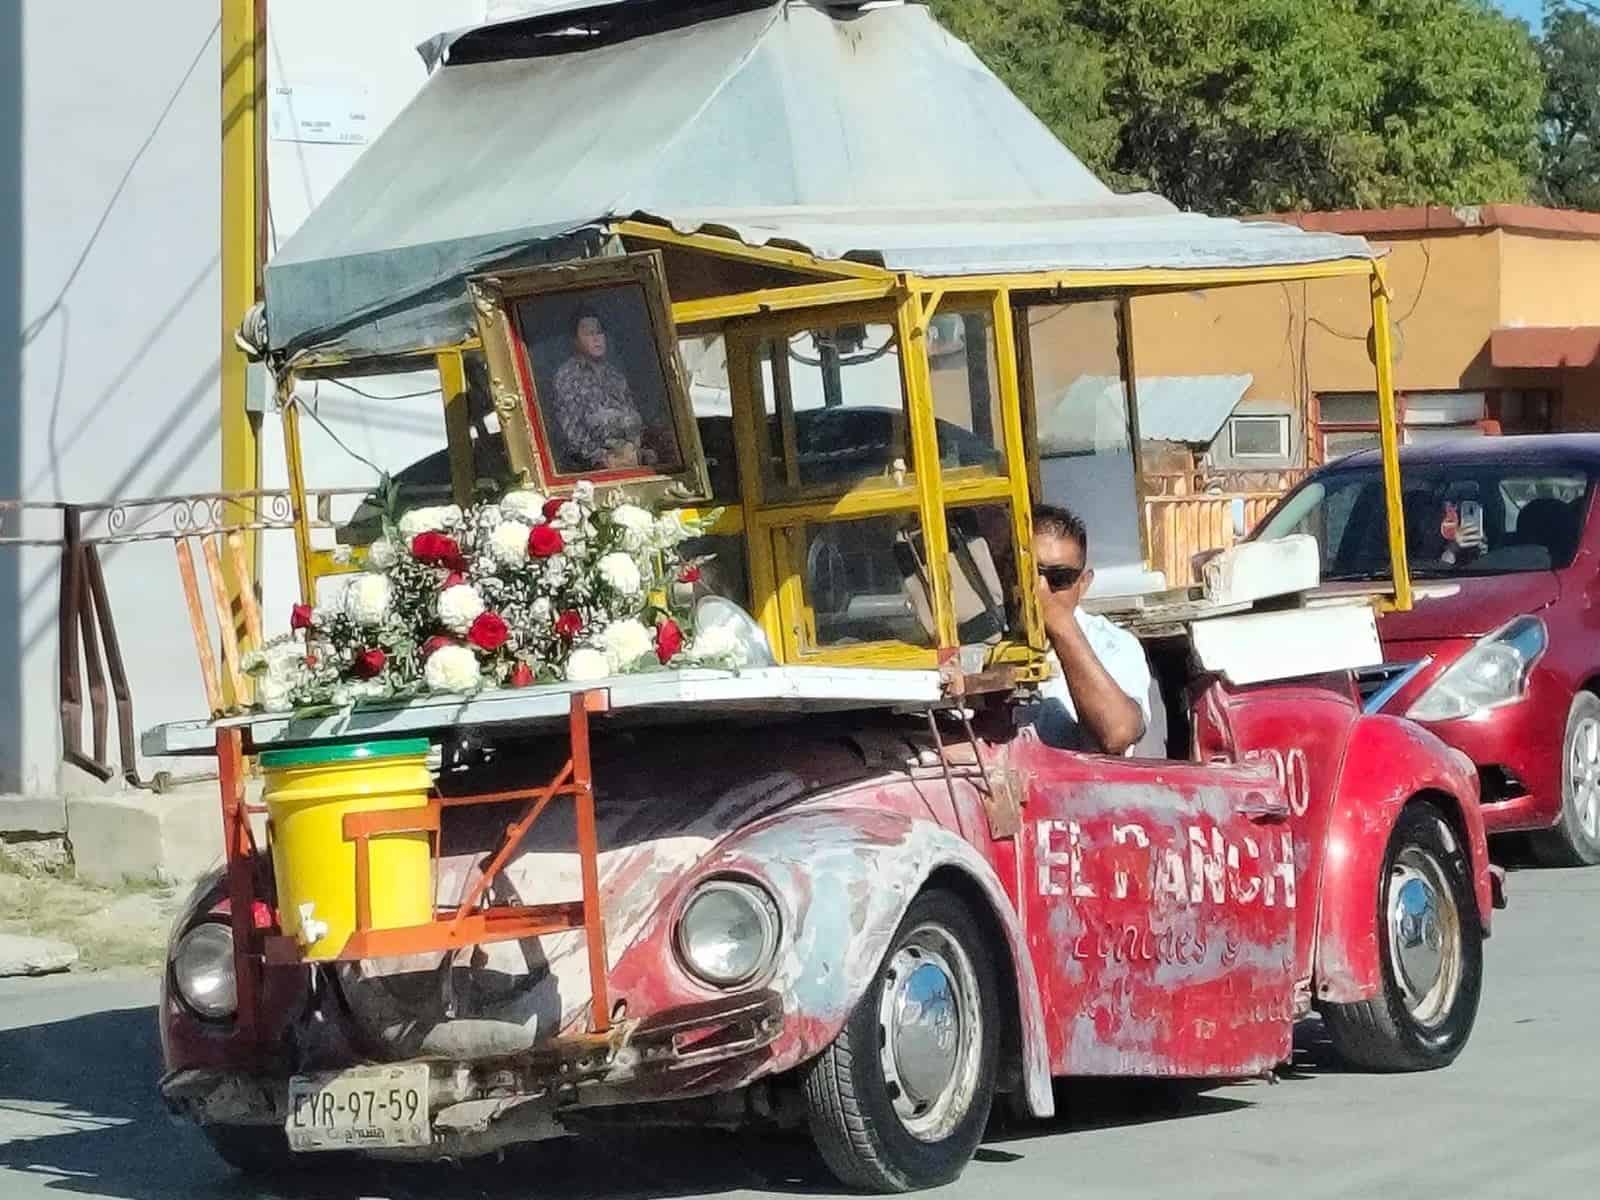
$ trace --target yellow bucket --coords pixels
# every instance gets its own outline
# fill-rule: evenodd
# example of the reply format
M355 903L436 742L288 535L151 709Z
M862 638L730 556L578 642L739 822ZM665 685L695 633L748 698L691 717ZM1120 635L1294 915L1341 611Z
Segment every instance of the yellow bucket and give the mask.
M273 867L284 933L298 940L307 959L331 959L340 954L356 925L355 843L344 839L343 822L347 814L421 807L428 802L433 782L426 765L429 742L416 739L262 752L261 756ZM369 839L369 889L373 929L390 929L422 924L434 919L431 838L424 832L377 835Z

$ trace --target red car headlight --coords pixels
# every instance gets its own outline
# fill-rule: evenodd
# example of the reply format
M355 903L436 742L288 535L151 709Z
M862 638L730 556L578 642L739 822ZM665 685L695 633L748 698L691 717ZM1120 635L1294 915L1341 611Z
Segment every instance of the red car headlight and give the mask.
M1526 693L1530 673L1549 643L1545 625L1538 617L1524 615L1482 638L1434 681L1405 714L1411 719L1424 722L1457 719L1520 700Z

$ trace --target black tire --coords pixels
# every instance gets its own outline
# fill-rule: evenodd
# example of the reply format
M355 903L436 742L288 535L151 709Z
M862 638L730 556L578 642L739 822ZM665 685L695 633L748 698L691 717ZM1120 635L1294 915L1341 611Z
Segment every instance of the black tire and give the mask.
M1388 843L1376 915L1382 979L1380 994L1367 1001L1350 1004L1322 1004L1321 1011L1335 1049L1349 1066L1380 1072L1413 1072L1441 1068L1453 1061L1465 1045L1473 1027L1481 995L1483 929L1471 879L1468 853L1435 805L1415 801L1401 812ZM1435 905L1436 919L1412 926L1425 942L1430 928L1438 932L1442 965L1434 989L1418 997L1411 996L1395 946L1390 911L1402 899L1395 890L1429 877L1437 892L1447 892L1453 920L1442 903ZM1454 966L1448 965L1453 941Z
M1000 1020L995 969L986 938L965 904L951 893L935 890L923 893L911 903L879 970L836 1040L803 1071L811 1136L829 1169L847 1186L878 1193L896 1193L941 1185L959 1177L981 1142L994 1099L998 1069ZM977 1000L978 1028L972 1031L966 1011L959 1012L951 1078L925 1112L902 1117L896 1104L914 1105L913 1088L890 1079L886 1060L897 1057L881 1016L886 991L905 979L905 962L934 966L946 979L964 977L963 956ZM935 1122L914 1134L908 1122ZM963 986L956 982L950 994L959 996ZM941 1044L949 1025L939 1030Z
M289 1147L286 1135L280 1127L265 1125L204 1125L200 1128L216 1154L233 1169L245 1175L257 1178L274 1176L293 1171L297 1164L295 1156Z
M1600 738L1600 698L1588 691L1580 691L1575 695L1568 715L1562 750L1562 803L1559 819L1552 829L1533 834L1529 842L1535 858L1541 865L1551 867L1578 867L1600 865L1600 811L1590 806L1600 803L1594 789L1600 785L1595 775L1593 756L1600 748L1592 739ZM1574 761L1583 745L1587 747L1587 767ZM1586 823L1594 828L1593 832L1585 828Z

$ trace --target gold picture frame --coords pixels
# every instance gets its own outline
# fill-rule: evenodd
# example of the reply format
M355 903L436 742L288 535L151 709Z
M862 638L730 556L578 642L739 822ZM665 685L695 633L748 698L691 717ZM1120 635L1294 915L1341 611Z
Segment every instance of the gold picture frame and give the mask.
M622 487L641 499L688 503L710 497L709 477L681 363L661 253L653 251L473 276L468 283L490 377L491 392L513 470L548 494L563 494L582 479L604 487Z

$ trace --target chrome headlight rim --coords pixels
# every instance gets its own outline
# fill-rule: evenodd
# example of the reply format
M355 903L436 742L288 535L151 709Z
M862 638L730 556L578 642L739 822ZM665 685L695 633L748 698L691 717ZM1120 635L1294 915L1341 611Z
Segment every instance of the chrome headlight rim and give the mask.
M228 1024L236 1018L238 1007L233 931L229 922L217 919L203 919L194 923L175 940L168 962L168 973L173 992L185 1010L198 1019L213 1024ZM226 1000L221 1003L209 1003L197 994L191 977L187 979L183 961L186 948L199 943L203 939L213 941L210 951L224 967L227 981Z
M1548 628L1541 617L1531 613L1520 615L1474 641L1466 650L1445 666L1408 707L1404 715L1408 719L1423 724L1439 724L1469 719L1526 701L1531 685L1533 673L1549 648ZM1475 665L1500 648L1520 656L1519 676L1514 690L1509 694L1453 712L1430 710L1429 705L1460 686L1462 677ZM1526 639L1532 639L1531 652L1524 652L1517 642Z
M773 972L783 931L782 917L776 901L769 889L754 879L743 876L721 875L701 881L688 892L674 919L673 946L681 967L696 984L718 991L735 991L757 983ZM695 961L689 942L688 924L696 903L719 894L732 894L746 902L761 926L761 945L751 968L737 975L719 976Z

